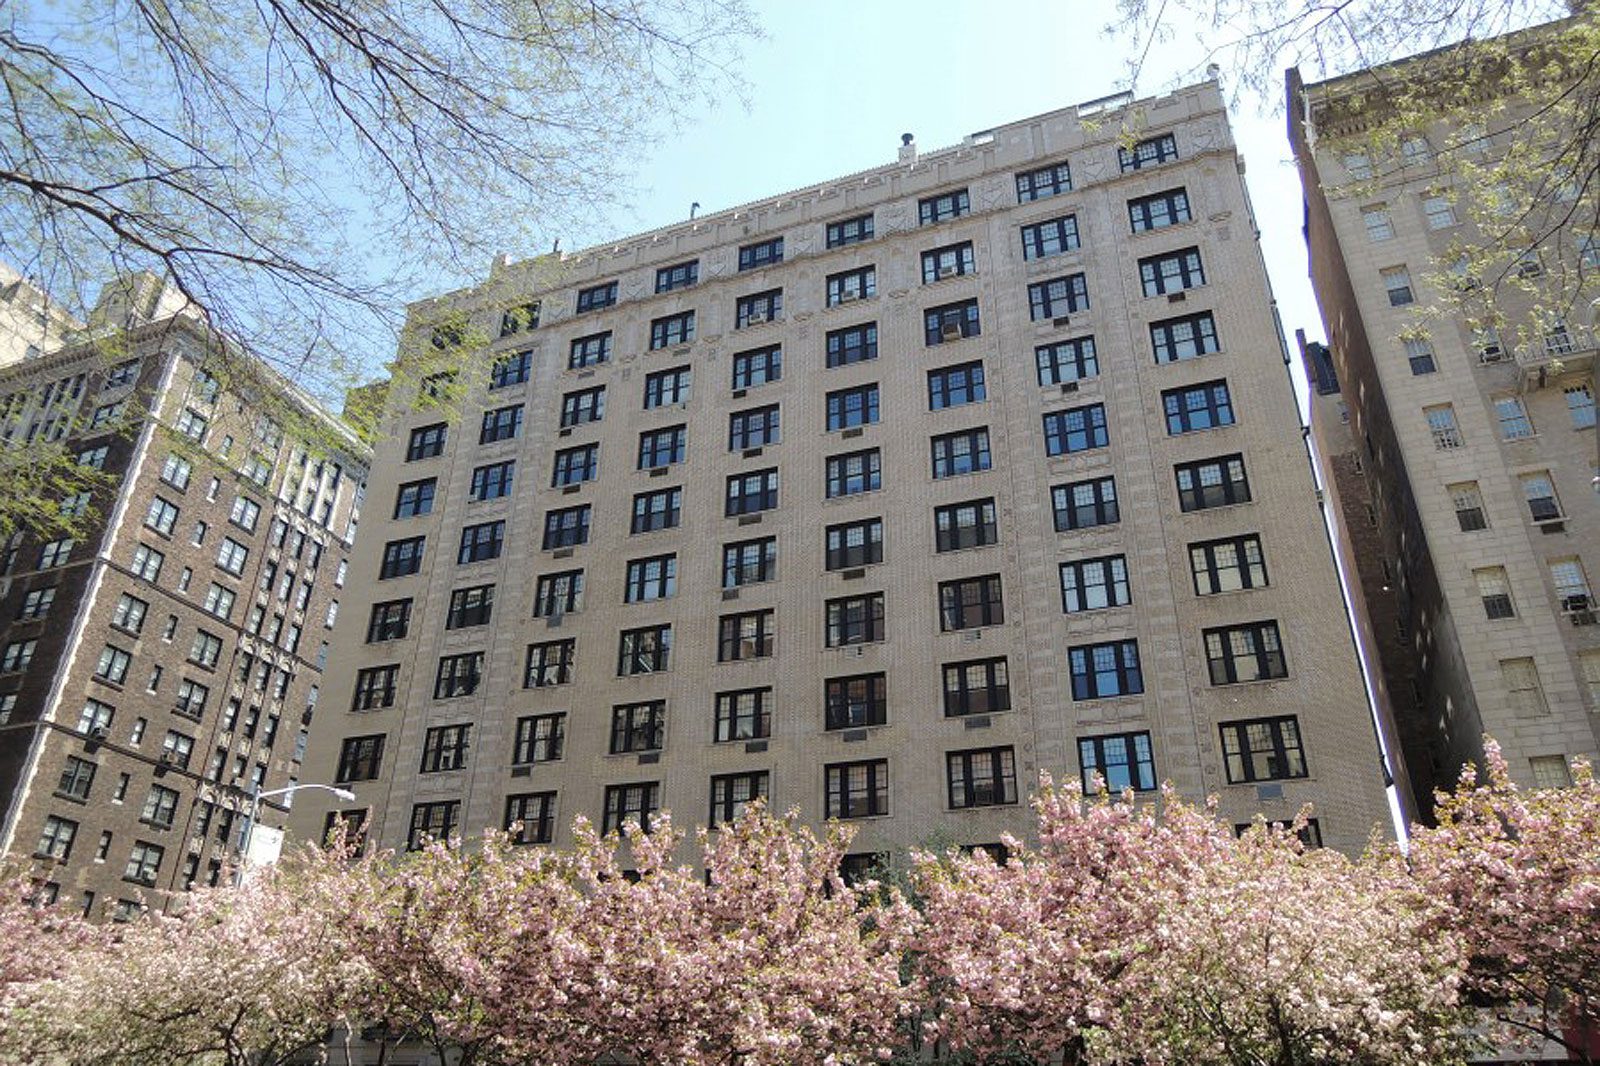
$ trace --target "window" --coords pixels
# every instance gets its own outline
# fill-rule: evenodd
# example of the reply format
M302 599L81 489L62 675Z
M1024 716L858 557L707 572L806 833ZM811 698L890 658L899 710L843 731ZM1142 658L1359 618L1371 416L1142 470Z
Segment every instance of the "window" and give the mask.
M1120 555L1060 563L1059 567L1063 612L1076 613L1124 605L1130 602L1126 558Z
M874 219L871 213L827 224L825 233L826 239L826 247L830 249L870 240L874 235Z
M1094 338L1089 336L1039 346L1035 348L1037 376L1041 387L1070 382L1076 382L1097 376L1099 371Z
M1376 243L1393 239L1394 231L1392 220L1387 206L1382 203L1361 208L1361 214L1369 241Z
M178 432L198 443L203 444L208 430L208 420L202 415L190 408L185 408L181 413L175 426Z
M94 674L97 678L117 684L124 682L131 660L130 653L109 644L102 649ZM26 667L31 659L35 642L31 640L22 645L23 651L14 655L11 650L19 645L8 645L6 655L9 664L11 660L21 660L8 667L12 669L21 669Z
M156 882L164 855L164 847L138 840L134 845L124 872L124 880L152 887Z
M879 449L874 448L826 458L826 494L829 499L881 489L881 457Z
M140 362L137 358L120 362L109 368L104 377L103 388L107 390L128 385L136 380L140 366Z
M1030 316L1034 321L1051 320L1067 316L1071 313L1089 309L1089 303L1085 275L1080 273L1028 284Z
M145 525L164 535L171 535L179 513L179 508L160 496L156 496L151 500L145 519Z
M964 188L947 193L918 200L919 225L927 225L950 220L967 214L970 210L970 200L968 190Z
M991 457L987 427L931 437L932 475L936 480L991 469Z
M853 388L827 392L827 430L832 431L879 422L879 389L874 383Z
M650 409L673 404L685 404L689 398L691 379L691 368L684 367L656 372L646 376L645 385L644 408Z
M1472 572L1486 616L1489 620L1512 618L1516 614L1510 593L1508 577L1504 568L1499 566L1476 569Z
M986 398L983 363L979 360L927 372L930 410L937 410L982 401Z
M1114 477L1106 477L1052 487L1052 493L1055 527L1058 533L1116 523L1120 520Z
M198 630L191 646L189 657L191 661L208 668L214 668L218 661L222 648L222 641L218 637L203 630Z
M1534 436L1534 430L1522 400L1515 396L1500 396L1493 399L1494 407L1502 439L1509 441L1528 438Z
M1155 256L1140 258L1139 269L1144 295L1148 297L1178 292L1205 284L1204 273L1198 248L1191 248Z
M86 734L103 733L108 730L115 712L114 708L98 700L88 699L85 704L76 728L80 732Z
M1243 783L1299 778L1308 776L1297 718L1293 715L1223 723L1220 729L1228 782Z
M441 657L437 668L434 699L447 699L468 696L475 692L481 680L484 652L472 652Z
M1519 481L1533 521L1538 522L1557 520L1562 517L1563 512L1555 491L1549 471L1538 471L1518 476Z
M488 389L492 391L528 382L531 372L532 355L531 350L499 357L491 363Z
M740 451L778 443L780 439L779 405L774 404L766 406L733 413L729 415L729 451Z
M520 434L524 415L524 407L520 404L486 411L482 416L479 443L484 445L517 438ZM563 410L563 424L565 426L566 408L564 403ZM603 388L593 391L603 395Z
M1137 791L1152 791L1158 786L1155 777L1150 735L1147 731L1080 738L1078 742L1081 781L1084 794L1092 794L1096 789L1094 778L1097 774L1102 779L1107 790L1114 794L1130 789Z
M103 469L109 453L109 446L103 445L98 447L84 450L78 454L77 462L81 465L96 469Z
M1587 383L1563 386L1563 394L1573 428L1577 430L1595 427L1597 422L1596 399L1593 391Z
M462 565L495 559L500 555L503 539L505 522L501 520L492 522L466 526L462 530L458 551L458 565Z
M36 857L64 862L69 858L74 839L79 826L77 822L50 814L46 819L43 831L35 850Z
M828 648L884 641L884 596L881 592L828 600L825 606L825 643Z
M1414 296L1408 271L1404 266L1383 269L1379 272L1391 307L1405 306L1414 302Z
M187 486L191 478L192 466L190 462L174 453L168 455L164 462L160 476L161 480L182 492Z
M749 295L737 299L735 328L740 329L762 324L779 319L782 314L782 288Z
M680 486L667 489L637 494L633 498L633 507L630 533L635 535L679 526L681 512L682 490Z
M1155 359L1158 364L1175 362L1217 352L1220 348L1213 316L1209 311L1197 314L1153 322L1150 329Z
M419 773L443 772L461 769L465 766L469 744L470 724L457 724L426 729Z
M448 844L451 836L459 822L461 804L459 800L424 802L413 806L407 841L407 850L412 851L420 850L431 842Z
M1118 152L1119 166L1123 174L1163 163L1178 158L1178 153L1174 134L1168 133L1137 141L1131 148L1119 147Z
M407 599L375 603L372 607L365 643L375 643L403 639L408 632L412 601Z
M572 677L572 664L575 651L575 638L531 644L528 648L524 681L524 688L551 687L571 682Z
M68 756L64 764L56 790L57 794L85 801L89 796L94 776L98 768L94 762L75 756Z
M258 524L260 512L260 506L252 500L242 496L237 496L234 501L230 513L230 522L235 525L249 532L254 533Z
M861 567L883 562L883 523L880 517L827 526L825 533L825 569L832 571Z
M37 640L13 641L6 644L0 655L0 671L8 672L26 669L31 662L37 645ZM101 665L105 668L107 654L117 650L107 646L101 657ZM127 653L120 653L122 657L121 667L125 674L127 664ZM100 672L97 668L97 677Z
M511 493L515 464L513 460L473 468L468 498L476 503L507 496Z
M1600 708L1600 651L1586 651L1580 653L1579 658L1583 685L1587 690L1591 706Z
M1194 587L1197 595L1209 595L1262 587L1268 583L1259 538L1255 533L1242 536L1190 544L1189 550Z
M380 580L415 574L420 571L426 538L420 536L387 542L384 548L379 573Z
M698 259L657 269L655 277L655 293L661 293L694 285L698 279Z
M1511 708L1519 715L1536 716L1547 714L1549 710L1535 662L1532 658L1503 659L1499 663L1502 679L1506 687Z
M1422 206L1427 229L1436 230L1450 227L1456 224L1457 219L1451 202L1448 196L1442 193L1432 193L1423 195Z
M148 603L125 593L120 595L113 614L112 625L128 633L137 634L141 632L148 609Z
M466 628L488 624L492 615L495 585L483 585L452 591L445 626L447 630Z
M159 785L153 785L142 808L141 821L159 829L169 829L174 824L177 804L180 797L178 791Z
M1573 557L1550 561L1548 565L1557 600L1563 611L1574 611L1591 609L1593 602L1589 585L1580 559Z
M670 554L629 561L626 568L625 603L647 602L671 597L675 594L676 578L676 555Z
M1566 756L1565 755L1534 756L1530 760L1530 768L1533 775L1535 787L1539 789L1553 789L1566 788L1572 786L1572 777Z
M229 618L236 599L235 595L231 590L215 583L211 583L206 597L203 603L203 609L215 616L224 620Z
M888 761L881 759L829 765L825 767L826 800L825 813L828 818L850 819L884 815L888 814Z
M1128 213L1132 232L1137 233L1164 228L1177 224L1190 221L1192 217L1186 189L1178 188L1128 201Z
M664 744L665 714L666 705L663 700L613 706L609 749L610 755L660 750Z
M720 616L718 627L718 662L743 661L773 656L775 647L775 612L771 610L760 610Z
M429 514L432 510L436 488L436 479L431 478L413 482L403 483L399 486L393 516L396 520Z
M997 574L980 577L939 583L939 594L941 631L947 632L1003 624L1004 616L1001 580Z
M1013 748L1006 747L947 752L947 774L949 807L959 809L1013 804L1017 802L1017 792Z
M557 450L554 456L551 481L551 487L560 487L579 484L592 480L598 476L598 442L585 445Z
M1134 639L1069 647L1069 666L1074 701L1138 694L1144 692L1138 647Z
M1234 419L1228 385L1225 380L1216 380L1181 389L1164 390L1162 396L1168 435L1212 429L1234 424Z
M40 547L37 570L45 570L64 566L69 559L75 542L72 538L63 538L46 543ZM153 581L159 572L162 558L161 553L140 545L134 556L136 574ZM146 553L147 566L140 567L140 550Z
M1281 645L1277 623L1272 620L1255 623L1209 629L1202 631L1212 685L1223 685L1287 677L1287 668Z
M695 329L695 313L691 310L655 319L651 321L650 349L655 350L689 343L694 339Z
M975 262L972 242L968 241L923 252L921 256L922 282L929 285L942 279L975 273Z
M1020 232L1024 260L1028 261L1055 256L1078 249L1080 245L1078 225L1074 214L1022 226Z
M780 380L782 370L781 346L771 346L764 348L736 353L732 360L732 389L745 389L757 387Z
M514 844L548 844L554 841L556 791L515 794L507 797L504 823L503 827L510 835Z
M934 513L936 552L945 552L989 545L998 543L998 533L995 501L992 497L936 507Z
M1047 413L1043 417L1043 423L1047 455L1054 457L1108 446L1108 438L1104 404L1094 404Z
M981 333L978 302L975 298L959 302L928 309L924 312L925 344L930 346L976 336Z
M557 618L581 610L584 605L584 570L558 570L557 572L539 576L533 587L533 618Z
M502 315L500 334L502 338L533 329L539 325L541 313L541 302L536 300L506 310Z
M1181 511L1188 512L1247 502L1252 499L1242 456L1237 454L1174 466Z
M1462 446L1464 442L1458 427L1452 404L1442 404L1423 408L1434 445L1437 450L1451 450Z
M728 476L726 484L725 516L747 515L775 508L778 503L778 470L774 468L745 474Z
M671 625L664 624L623 631L620 635L619 644L618 677L665 671L669 667L672 642Z
M727 589L773 580L776 576L777 544L775 536L726 544L723 548L723 569L722 588Z
M513 757L513 765L526 765L560 760L563 754L566 713L559 712L548 714L520 717L517 721Z
M825 683L825 725L828 730L848 729L882 725L886 723L887 704L885 675L881 672L827 679Z
M658 782L606 786L605 803L602 824L602 834L622 829L631 824L646 832L650 831L652 816L660 805Z
M738 251L738 270L742 271L761 268L782 263L784 254L784 244L782 236L742 247Z
M827 276L826 281L826 305L830 307L875 296L875 268L871 265L852 270Z
M686 449L686 427L681 424L640 433L637 454L637 468L643 470L663 467L684 461Z
M17 616L19 620L30 620L42 617L47 613L53 602L56 592L56 587L52 586L47 588L33 590L27 593L19 609Z
M618 284L615 280L601 284L580 289L576 298L576 313L580 314L614 305L617 301Z
M1054 196L1071 190L1072 184L1069 163L1063 161L1052 165L1015 174L1018 203L1025 203Z
M1011 708L1007 658L1001 657L945 664L942 668L944 714L948 717L987 714L1006 711Z
M753 801L768 796L768 771L751 771L739 773L712 776L710 782L710 810L708 826L715 827L720 824L737 821Z
M1402 341L1412 376L1419 376L1433 373L1437 370L1433 350L1427 340L1419 338L1407 338Z
M194 738L190 736L174 730L169 730L164 737L162 752L163 761L168 762L182 769L187 769L192 755ZM138 742L136 737L133 742Z
M610 362L612 347L612 332L606 331L600 333L579 337L572 340L569 348L568 369L580 369Z
M1477 482L1464 482L1447 486L1461 531L1466 532L1478 531L1488 527L1483 501Z
M826 334L826 367L833 368L876 359L878 355L877 323L866 324L831 331Z

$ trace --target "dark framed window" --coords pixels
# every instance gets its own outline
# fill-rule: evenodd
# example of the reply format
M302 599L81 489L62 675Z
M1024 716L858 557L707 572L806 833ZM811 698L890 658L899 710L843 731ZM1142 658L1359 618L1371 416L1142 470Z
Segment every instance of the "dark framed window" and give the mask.
M764 241L740 247L738 253L738 270L742 271L761 268L782 263L784 256L784 241L781 236Z
M490 622L493 610L495 585L491 584L460 589L452 591L445 627L448 630L486 625Z
M1241 783L1301 778L1309 775L1297 718L1291 715L1223 723L1219 726L1228 782Z
M888 815L888 760L880 759L829 765L825 767L825 785L826 793L825 816L829 818L848 819Z
M584 505L550 510L545 514L543 537L541 545L542 551L576 546L587 543L590 529L591 505Z
M1099 372L1097 354L1093 335L1037 346L1035 350L1038 383L1042 386L1081 381L1098 376Z
M1130 602L1130 596L1126 558L1118 555L1064 562L1059 565L1063 613L1077 613L1125 605Z
M714 827L720 824L738 821L751 803L768 795L769 787L769 773L765 771L749 771L738 773L711 776L710 782L710 811L708 825Z
M759 471L729 476L726 481L725 506L725 517L751 514L776 508L778 504L778 468L772 468Z
M778 550L776 536L729 543L723 547L723 567L722 588L727 589L769 581L775 579Z
M825 531L825 549L826 570L833 571L862 567L883 561L883 523L881 518L871 518L828 526Z
M767 738L771 735L772 687L763 687L717 693L715 699L714 730L714 742L721 743Z
M610 361L612 349L612 334L610 330L599 333L576 338L571 341L568 362L568 369L579 369L606 363Z
M782 359L781 346L773 346L736 353L732 359L732 389L744 389L757 387L780 380L782 372Z
M675 594L677 564L675 553L628 561L626 568L625 592L624 603L648 602L669 598Z
M592 443L565 449L560 449L555 452L552 467L551 488L580 484L598 477L599 443Z
M491 363L489 386L490 391L525 383L530 379L531 371L532 351L525 351L498 357Z
M736 302L736 313L735 328L741 329L777 320L782 316L783 302L783 290L779 288L757 293L738 298Z
M932 460L932 477L938 479L963 475L990 469L992 464L988 431L986 426L971 430L933 436L930 441Z
M417 804L413 805L407 840L407 851L421 850L428 842L448 843L459 823L461 803L458 799Z
M1024 260L1029 261L1056 256L1076 250L1080 247L1079 231L1075 214L1021 226L1020 233Z
M576 301L576 313L580 314L612 306L617 302L618 290L618 281L608 282L578 290Z
M825 278L825 289L826 305L830 307L875 296L876 292L876 278L874 266L870 265L830 275Z
M1090 308L1085 274L1078 273L1028 284L1028 291L1031 319L1036 321L1057 319Z
M825 728L830 731L884 725L887 721L886 675L880 672L825 679L824 685L825 707Z
M512 489L515 461L504 462L477 467L472 472L469 498L479 502L503 497L509 495Z
M564 711L545 714L519 717L516 724L513 755L513 765L528 765L538 763L558 761L563 757L566 715Z
M930 410L938 410L986 400L984 368L981 360L927 371Z
M511 839L514 844L548 844L553 842L555 829L555 809L557 793L553 791L516 794L507 796L503 829L512 834Z
M565 684L571 681L576 641L574 637L561 640L535 643L528 646L524 682L524 688L542 688Z
M947 632L1003 624L1004 616L1002 585L999 574L939 583L940 621L942 631Z
M660 782L638 783L606 786L602 826L602 833L606 834L618 830L629 824L634 824L647 833L650 829L653 816L660 806Z
M381 768L385 739L383 734L350 737L343 740L334 781L339 784L378 779Z
M1026 203L1058 195L1072 189L1070 166L1066 160L1055 164L1015 174L1018 203Z
M1105 447L1109 444L1104 405L1098 403L1047 413L1042 417L1047 455L1051 457Z
M634 495L630 533L635 535L679 526L682 503L682 487L672 487L666 489Z
M170 829L174 823L180 794L175 790L159 785L153 785L141 810L140 821L159 829ZM86 766L92 768L94 764L76 760Z
M1235 454L1176 465L1174 469L1181 511L1188 512L1246 502L1252 499L1242 455Z
M1175 137L1171 132L1138 141L1131 147L1118 147L1119 166L1122 172L1127 173L1163 163L1178 158L1178 152Z
M876 359L878 355L878 334L876 322L863 324L830 331L826 335L826 367L833 368Z
M881 486L881 455L879 449L874 448L826 458L826 497L832 498L878 490Z
M985 498L936 507L934 511L936 552L945 552L989 545L999 542L995 499Z
M1287 677L1287 667L1277 623L1273 620L1203 630L1203 637L1211 683L1218 686Z
M1143 258L1138 261L1140 276L1144 294L1148 297L1178 292L1206 284L1199 248L1192 247L1172 252Z
M979 335L981 331L978 300L971 299L924 310L925 344L931 346Z
M832 391L826 394L827 430L832 431L879 422L879 390L876 382L852 388Z
M827 647L838 647L868 643L880 642L885 639L885 598L883 593L869 593L861 595L827 600L825 606L825 643Z
M695 312L690 310L652 320L650 332L650 349L655 350L690 343L695 337Z
M943 712L948 718L1008 711L1011 707L1007 658L1002 656L990 658L943 664Z
M871 240L874 235L874 217L871 213L827 224L825 233L826 237L826 247L830 249Z
M431 478L402 484L398 488L393 518L397 520L429 514L432 510L436 488L436 479Z
M963 188L934 196L920 199L918 205L919 225L927 225L950 220L968 214L970 210L970 197L967 189Z
M1136 639L1069 647L1069 670L1074 701L1139 694L1144 691L1139 652Z
M357 712L379 709L393 706L395 702L399 664L389 664L381 666L361 669L357 672L351 710Z
M1268 581L1259 537L1256 533L1190 544L1189 551L1194 587L1197 595L1210 595L1267 586Z
M780 443L780 409L777 403L765 406L731 413L729 417L729 450L735 452Z
M1192 220L1186 189L1180 188L1133 199L1128 202L1128 213L1132 232L1137 233L1163 228Z
M438 665L434 690L434 699L447 699L468 696L476 692L482 677L484 652L470 652L441 657Z
M439 456L443 453L448 431L447 423L437 423L413 429L409 435L406 457L406 461L411 462Z
M681 367L648 374L645 379L644 404L645 409L657 408L671 404L684 404L689 400L691 385L691 368Z
M1094 779L1097 773L1110 793L1118 794L1128 789L1139 791L1153 791L1157 787L1150 733L1145 731L1078 738L1078 746L1081 784L1085 795L1091 795L1096 791Z
M687 431L684 424L640 432L637 455L637 469L652 469L682 462L685 458Z
M657 269L655 277L655 293L661 293L694 285L698 280L698 259Z
M945 279L975 273L975 260L972 242L968 241L921 252L922 281L925 285Z
M425 546L426 537L418 536L387 542L385 545L380 565L379 578L381 580L416 574L420 569Z
M502 313L500 333L501 338L537 328L540 322L542 305L540 301L534 300L508 309Z
M612 710L609 750L610 754L621 754L660 750L664 743L666 703L660 700L617 705Z
M630 676L664 671L669 667L672 642L671 624L661 624L622 631L619 637L618 676Z
M424 744L419 772L428 773L452 771L465 768L471 728L469 723L430 728L425 731Z
M536 580L533 610L533 618L554 618L583 609L584 572L581 568L540 575Z
M775 653L775 610L767 609L720 616L718 626L718 662L742 661L770 657Z
M1154 358L1158 364L1172 363L1214 353L1221 350L1213 315L1208 311L1185 316L1152 322L1150 328Z
M602 385L566 393L562 398L560 421L560 427L566 428L599 421L604 417L606 388Z
M1217 380L1177 389L1163 390L1162 397L1168 435L1176 435L1187 432L1207 430L1235 424L1229 389L1226 380Z
M483 412L480 430L480 445L488 444L517 438L520 434L524 416L524 405L513 405Z
M947 759L948 802L951 809L959 809L1016 804L1018 798L1013 747L1008 746L948 752Z

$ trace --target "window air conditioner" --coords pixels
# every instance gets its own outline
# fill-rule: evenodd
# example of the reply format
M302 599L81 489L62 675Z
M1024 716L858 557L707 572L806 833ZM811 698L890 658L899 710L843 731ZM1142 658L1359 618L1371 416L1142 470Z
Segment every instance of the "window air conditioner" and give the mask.
M938 278L943 279L953 277L959 273L958 267L953 265L939 267L938 274Z
M746 318L745 325L747 326L763 324L767 321L767 314L762 311L753 311L748 314Z
M954 322L946 322L941 326L940 335L942 341L954 341L962 338L962 333L960 325Z

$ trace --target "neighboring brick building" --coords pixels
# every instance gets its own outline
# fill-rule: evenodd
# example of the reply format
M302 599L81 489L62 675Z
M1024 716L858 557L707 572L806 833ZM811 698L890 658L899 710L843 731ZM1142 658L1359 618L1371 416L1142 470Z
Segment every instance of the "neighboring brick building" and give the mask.
M412 337L450 344L458 315L491 340L460 357L466 408L450 419L400 383L389 396L353 582L304 774L350 787L382 846L522 822L524 840L563 843L577 814L607 828L665 807L689 824L729 818L754 794L812 820L852 819L862 857L924 844L988 844L1031 823L1024 800L1043 770L1073 785L1096 769L1143 788L1168 779L1190 798L1215 793L1228 820L1286 819L1311 801L1322 840L1353 851L1389 822L1373 725L1304 451L1283 345L1221 96L1209 81L1154 100L1108 99L984 131L949 149L920 154L908 138L896 163L579 253L496 265L485 284L411 307ZM290 824L304 838L324 832L328 807L305 797Z
M87 463L115 475L114 488L94 497L87 535L44 542L19 533L7 544L0 574L0 856L31 867L47 897L96 917L124 915L197 881L214 883L236 848L253 784L279 788L297 778L342 587L368 453L342 426L263 367L254 366L255 386L276 389L273 411L295 410L327 457L311 457L256 404L203 369L219 367L215 337L154 278L141 276L104 294L92 328L62 347L0 371L0 432L6 440L59 437ZM284 809L267 805L262 822L281 825ZM240 356L229 356L229 381L239 377Z

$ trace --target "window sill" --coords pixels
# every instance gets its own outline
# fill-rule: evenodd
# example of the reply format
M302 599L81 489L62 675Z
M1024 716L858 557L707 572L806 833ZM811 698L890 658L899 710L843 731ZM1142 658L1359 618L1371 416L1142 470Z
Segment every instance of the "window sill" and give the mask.
M65 792L55 791L51 794L54 798L82 806L86 806L88 801L86 797L79 797Z
M971 813L997 809L1004 810L1015 808L1019 805L1018 799L1005 802L984 804L968 806L948 806L944 809L949 813L954 814Z

